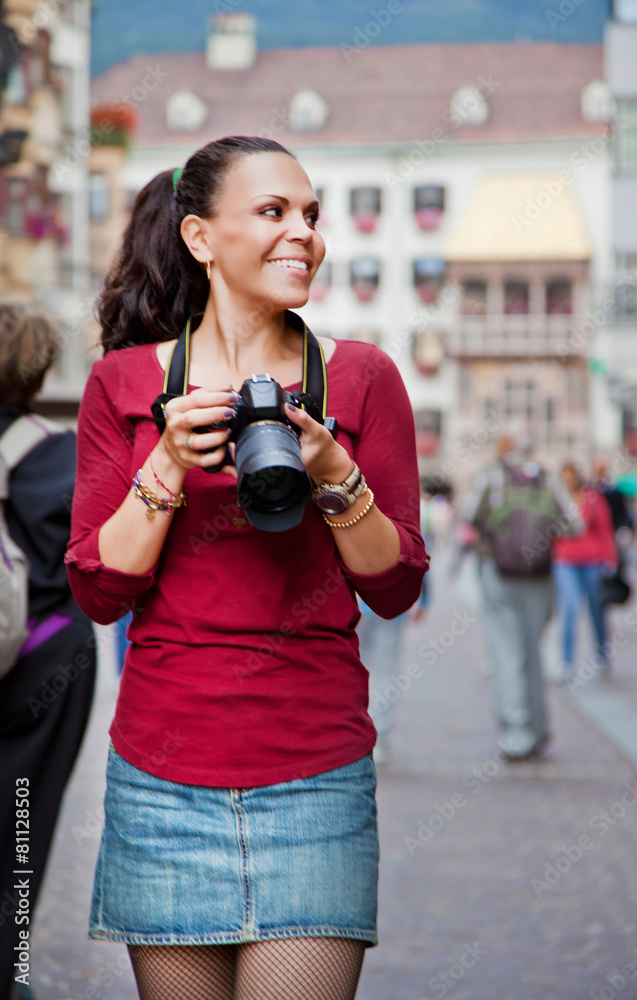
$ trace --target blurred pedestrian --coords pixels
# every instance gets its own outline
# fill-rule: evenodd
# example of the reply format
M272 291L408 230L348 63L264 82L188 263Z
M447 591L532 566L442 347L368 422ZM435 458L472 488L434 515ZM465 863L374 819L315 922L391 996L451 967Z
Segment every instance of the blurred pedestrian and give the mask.
M419 598L409 611L393 619L385 619L374 613L362 600L358 601L361 615L357 628L361 660L369 672L369 713L377 731L377 739L373 754L376 765L381 766L389 763L393 755L392 732L395 726L398 701L401 695L401 691L396 681L401 666L407 626L410 622L420 622L424 616L430 600L427 576L423 579Z
M634 528L634 517L626 497L613 483L609 475L607 460L600 456L595 459L592 469L592 486L598 490L605 498L610 507L613 529L616 535L625 530L630 538Z
M95 644L91 624L72 599L63 558L70 534L70 513L75 477L75 433L34 414L32 405L59 345L56 330L46 317L23 303L4 301L0 305L0 451L10 472L4 509L9 536L28 559L28 634L14 664L0 681L0 891L1 907L0 990L1 999L32 996L28 985L30 960L20 963L19 954L35 908L64 788L79 750L89 714L95 675ZM25 877L19 889L14 871L23 856ZM17 911L29 913L29 922L14 919ZM18 834L23 837L16 853Z
M405 611L417 597L427 560L418 524L417 465L412 410L397 368L369 344L314 337L293 309L303 306L326 248L316 226L320 206L306 174L289 151L272 140L238 136L212 142L191 156L182 170L161 172L141 191L99 304L105 357L94 365L82 402L78 432L78 495L68 556L72 586L82 606L104 624L134 610L108 757L104 828L95 877L90 936L127 943L142 1000L245 999L352 1000L366 947L375 943L378 860L373 749L376 732L367 712L369 678L358 655L356 591L374 610L390 618ZM339 421L338 439L307 409L281 402L275 410L282 422L253 420L237 432L238 417L261 388L271 400L273 380L300 393L309 352L329 381L330 413ZM150 414L175 357L183 358L178 392ZM237 492L237 469L227 449L230 433L237 435L237 460L255 493Z
M539 651L540 637L551 613L553 591L550 570L552 540L558 532L578 530L580 523L569 496L557 476L551 476L533 460L530 437L521 433L504 435L498 440L497 459L477 476L462 508L461 517L476 528L479 536L475 545L478 561L478 578L481 591L480 605L487 648L493 667L492 678L495 714L501 733L499 745L509 759L524 759L540 751L548 740Z
M361 616L357 629L361 659L369 672L369 712L377 732L377 740L373 753L375 763L379 766L387 765L393 757L393 750L391 734L395 726L398 702L401 692L396 680L401 665L405 639L405 630L409 622L421 621L431 600L430 581L431 570L423 579L418 599L408 612L391 619L386 619L374 613L362 600L358 600ZM430 556L434 542L434 527L431 514L431 495L421 481L420 516L420 528L427 552Z
M617 548L618 564L618 572L622 577L625 571L631 564L631 548L634 536L635 522L635 514L630 500L613 482L608 471L608 464L605 458L599 456L593 464L592 475L592 485L598 489L606 499L610 507Z
M555 541L553 573L556 587L557 602L562 621L561 664L560 680L566 683L573 673L577 622L584 600L588 606L595 644L596 665L602 676L609 671L606 641L606 627L601 588L603 573L615 573L618 561L611 509L606 499L598 489L585 484L579 470L572 461L562 464L561 476L573 500L577 506L584 524L584 530L577 537L561 538Z

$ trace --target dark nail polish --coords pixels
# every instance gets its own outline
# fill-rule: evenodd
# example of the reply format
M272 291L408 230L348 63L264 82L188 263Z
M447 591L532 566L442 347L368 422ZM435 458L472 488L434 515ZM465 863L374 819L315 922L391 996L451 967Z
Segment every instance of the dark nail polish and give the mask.
M223 411L225 417L232 417L234 414L234 410L228 408Z

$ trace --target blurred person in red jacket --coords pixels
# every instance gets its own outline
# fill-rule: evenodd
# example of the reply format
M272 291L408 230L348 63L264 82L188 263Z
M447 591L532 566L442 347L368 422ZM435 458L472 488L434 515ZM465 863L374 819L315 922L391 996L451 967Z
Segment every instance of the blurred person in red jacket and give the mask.
M611 511L605 496L596 488L585 484L576 466L571 462L565 462L561 469L562 479L578 505L586 529L578 536L557 538L553 548L553 571L558 605L562 618L562 681L567 681L573 674L577 619L583 600L587 599L595 640L595 665L602 674L608 674L609 667L606 651L606 632L601 587L603 574L613 572L617 565L617 552Z

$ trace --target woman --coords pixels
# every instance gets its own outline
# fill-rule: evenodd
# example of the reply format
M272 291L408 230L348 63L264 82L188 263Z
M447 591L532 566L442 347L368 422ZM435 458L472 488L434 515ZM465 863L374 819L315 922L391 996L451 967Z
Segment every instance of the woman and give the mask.
M96 875L90 934L128 943L141 999L204 997L353 998L365 947L376 942L377 841L372 757L375 733L367 712L367 675L357 654L355 590L387 618L405 611L418 595L426 561L418 524L418 487L412 413L400 377L388 357L369 345L323 339L331 414L339 421L338 441L305 411L286 406L286 417L299 428L302 459L315 484L342 484L357 462L370 486L339 516L324 516L309 503L300 526L284 532L254 530L237 504L236 472L230 463L213 476L202 471L223 461L227 430L195 434L192 429L231 419L237 388L253 373L268 373L287 390L299 386L302 371L303 325L289 309L303 305L325 250L316 226L319 207L307 177L293 156L274 141L237 136L211 143L190 157L182 172L160 174L141 192L100 304L106 357L95 365L81 406L79 437L79 494L68 561L73 590L90 615L103 623L134 610L108 762L105 826ZM166 403L166 428L160 437L150 414L177 336L190 314L204 312L191 344L189 393Z
M557 602L562 614L562 679L567 681L573 672L577 620L583 600L587 599L594 635L597 664L602 673L607 673L609 668L606 650L606 633L603 603L601 597L602 572L613 572L618 562L610 508L604 496L595 488L584 484L577 467L568 461L561 468L562 479L577 505L584 524L584 532L576 536L557 538L553 547L553 572L556 589Z
M0 681L0 894L3 908L0 914L0 999L32 996L23 968L16 967L27 923L13 919L18 905L15 870L17 835L28 830L28 909L33 915L63 793L77 755L89 715L95 675L95 644L92 626L72 599L63 558L70 534L70 509L75 477L75 433L33 413L34 400L58 351L59 334L47 316L22 302L4 301L0 303L0 450L13 459L4 509L9 535L29 560L28 601L28 635L14 663ZM17 814L17 798L29 808ZM17 974L22 974L22 982L13 982Z

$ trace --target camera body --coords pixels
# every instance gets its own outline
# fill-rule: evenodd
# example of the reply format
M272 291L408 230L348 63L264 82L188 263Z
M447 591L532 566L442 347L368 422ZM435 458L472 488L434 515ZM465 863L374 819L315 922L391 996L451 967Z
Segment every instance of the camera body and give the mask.
M323 419L314 399L306 393L287 393L267 372L253 375L243 383L230 420L193 429L199 434L231 427L228 442L235 442L234 462L238 477L238 503L245 511L249 523L263 531L278 532L297 526L302 520L304 508L311 498L313 485L302 460L299 440L301 431L285 414L284 406L287 401L298 407L304 405L312 417L325 424L335 437L338 430L334 418ZM203 471L216 472L234 461L227 444L221 462Z
M231 429L229 441L237 442L241 433L248 425L263 421L274 421L279 422L292 429L300 437L300 429L285 416L284 405L287 401L299 406L297 397L293 394L287 393L268 373L256 374L244 381L238 393L239 399L233 408L234 414L229 421L212 425L214 429L220 429L225 426Z

